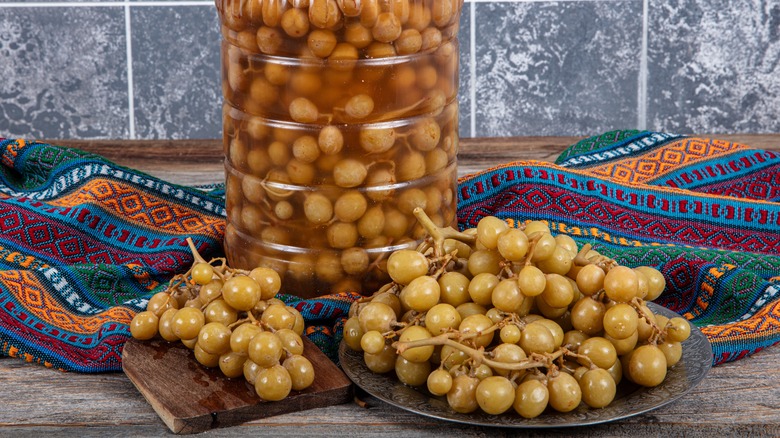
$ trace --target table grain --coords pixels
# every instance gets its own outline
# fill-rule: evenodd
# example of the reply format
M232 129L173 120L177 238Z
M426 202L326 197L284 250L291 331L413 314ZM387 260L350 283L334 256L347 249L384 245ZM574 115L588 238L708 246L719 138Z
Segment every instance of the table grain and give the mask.
M0 366L0 436L30 436L34 435L95 437L118 436L152 436L169 434L168 429L123 373L92 374L65 373L11 358L1 358ZM621 436L685 436L698 437L729 436L780 436L780 345L739 361L714 367L698 387L675 402L646 414L607 424L577 428L521 431L524 436L560 436L583 437ZM519 435L519 430L464 426L419 416L393 407L358 391L363 406L353 403L288 414L204 433L208 436L307 436L328 437L361 436L380 437L433 436L498 437ZM103 155L119 164L141 170L172 182L183 184L207 184L222 182L223 175L221 142L213 140L131 141L96 140L92 141L48 140L52 143L76 147ZM567 146L577 141L577 136L461 139L458 170L461 175L475 172L510 161L533 159L551 161ZM780 134L767 135L716 135L716 137L740 142L762 149L780 149Z

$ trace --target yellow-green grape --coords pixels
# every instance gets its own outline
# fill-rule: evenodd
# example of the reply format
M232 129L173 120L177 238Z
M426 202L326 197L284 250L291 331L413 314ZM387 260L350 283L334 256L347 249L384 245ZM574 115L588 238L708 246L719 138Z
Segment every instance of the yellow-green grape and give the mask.
M385 348L386 341L383 335L379 332L375 330L372 330L365 333L360 340L360 346L363 351L372 354L378 354Z
M280 329L275 332L276 336L282 341L282 346L285 351L290 354L295 355L299 355L303 354L304 348L303 341L300 335L294 331L289 329Z
M617 355L620 356L627 354L635 349L638 341L638 334L635 330L632 335L624 339L616 339L612 337L607 334L604 334L604 338L608 340L614 347Z
M367 367L373 372L379 374L383 374L392 371L395 366L397 355L395 349L388 345L387 344L379 354L371 354L364 351L364 361Z
M558 412L569 412L575 409L579 405L582 398L582 392L579 384L573 376L565 373L560 373L555 376L549 377L547 386L549 393L549 405Z
M545 260L552 256L557 245L554 237L548 233L543 233L537 236L531 236L537 239L533 244L533 252L532 261L537 263Z
M402 356L397 356L394 368L396 375L401 382L410 386L421 386L426 383L428 375L430 374L431 364L429 361L417 362L410 361Z
M293 390L300 391L309 387L313 384L315 377L315 372L312 363L305 357L299 354L293 354L284 361L282 365L287 371L291 380L291 387Z
M476 303L472 302L468 302L460 305L456 307L456 309L460 315L462 320L468 317L474 315L483 315L487 312L486 308Z
M146 340L151 339L158 334L159 319L152 311L143 311L135 315L130 324L130 331L133 338L140 340Z
M549 399L549 392L545 384L538 380L527 380L518 385L515 391L515 400L513 404L514 409L518 414L524 418L529 419L538 417L547 407Z
M564 234L559 234L555 236L557 247L565 249L570 253L573 258L578 252L578 247L576 242L573 238L568 235Z
M666 336L666 340L669 342L681 342L686 340L690 335L691 330L690 325L688 321L680 317L674 317L669 320L666 326L667 331Z
M501 376L493 376L486 378L479 383L476 390L476 399L481 409L485 412L492 415L498 415L503 413L512 408L515 398L515 389L511 382L506 378Z
M194 355L197 361L202 365L208 368L216 368L219 364L220 355L214 354L209 353L204 350L197 343L193 349Z
M638 321L638 316L636 312L630 305L622 303L618 303L606 310L603 323L605 333L616 339L625 339L629 337L637 331Z
M305 329L305 321L302 315L295 307L287 306L286 311L294 316L294 323L291 330L300 336L302 336Z
M519 346L513 343L502 343L493 349L492 353L494 361L508 364L519 363L527 358L525 351ZM501 376L507 376L511 371L499 368L495 368L495 373Z
M172 297L169 293L165 292L158 292L150 298L147 304L146 311L152 312L155 316L159 317L167 310L171 308L178 309L178 301Z
M198 297L202 303L209 303L212 301L221 297L222 290L223 284L222 280L218 279L214 279L201 287L198 293Z
M407 309L411 309L420 312L426 312L439 302L440 294L440 286L435 278L427 276L420 276L408 283L401 291L399 297L403 306Z
M479 220L477 227L477 240L487 249L497 249L498 236L509 228L508 224L504 221L493 216L486 216Z
M501 266L502 258L500 254L497 250L491 250L485 249L483 250L478 250L471 253L468 260L468 269L472 276L475 276L481 273L491 273L495 275L499 274L501 270Z
M402 309L402 305L399 297L394 293L388 291L375 295L371 298L371 302L378 302L386 304L391 307L397 316L400 316Z
M450 390L447 394L447 399L448 403L453 410L460 413L470 413L476 411L479 407L476 398L476 389L480 381L479 379L463 374L455 377Z
M218 365L222 373L229 378L236 378L243 375L243 371L244 365L247 359L246 355L234 352L231 351L220 356Z
M241 275L237 275L226 280L222 288L222 295L225 302L236 310L247 311L253 308L259 300L261 295L260 287L254 279L248 276Z
M427 274L429 269L429 261L424 255L416 251L403 249L393 252L388 259L387 266L388 273L394 282L404 285L408 284L413 280Z
M546 276L545 287L540 297L549 305L556 308L565 308L574 300L574 292L570 283L566 278L558 274L547 274Z
M647 295L644 299L648 301L653 301L661 295L665 289L666 285L666 281L662 273L653 267L642 266L634 269L643 273L647 277L648 283L648 291Z
M318 145L323 154L330 156L333 156L341 152L344 145L344 140L343 135L339 129L335 126L330 125L323 128L318 135Z
M303 205L304 215L313 225L320 225L328 223L333 218L333 207L331 202L325 195L318 193L313 193L306 196Z
M588 296L592 295L603 289L605 274L604 270L595 264L588 264L580 269L576 277L577 288L585 295Z
M266 368L278 363L283 353L282 342L276 335L270 332L260 332L252 338L248 346L248 356L252 361L261 367Z
M614 400L616 393L616 383L608 371L603 369L593 369L585 372L579 380L579 384L582 392L582 400L589 406L593 408L602 408L607 406Z
M517 262L523 260L527 253L529 248L529 242L526 234L521 230L514 228L509 228L502 232L497 239L497 248L502 257L510 261Z
M374 108L374 102L372 98L365 94L359 94L350 98L346 103L344 109L346 114L350 117L356 119L362 119L370 115Z
M637 298L644 299L648 295L649 291L649 280L647 276L641 271L634 268L633 270L637 277Z
M647 341L653 333L653 329L651 323L656 323L656 316L647 306L643 305L639 308L641 309L640 315L637 326L638 339L640 342Z
M205 317L205 322L219 322L227 326L231 324L237 320L237 311L230 306L222 299L216 299L207 305L203 313Z
M207 263L201 262L195 264L192 269L191 274L192 279L196 284L200 285L204 285L210 282L213 278L214 270L212 266Z
M614 364L617 359L617 354L613 345L606 339L602 337L591 337L582 342L577 352L579 355L587 357L588 360L582 358L578 359L579 363L585 366L589 366L591 362L599 368L608 369Z
M261 399L269 401L278 401L283 399L288 396L292 388L292 382L289 374L286 368L279 364L275 364L267 368L261 369L257 374L255 382L255 388L256 392Z
M258 365L253 362L252 360L247 358L244 363L243 368L243 374L245 379L249 384L253 385L256 383L256 379L257 375L262 368Z
M546 223L542 221L529 221L525 226L524 231L529 237L536 232L550 234L550 229Z
M640 385L648 387L653 387L662 383L666 376L667 368L666 356L658 347L651 345L644 345L637 348L630 356L628 364L628 373L632 381Z
M604 281L604 290L607 296L613 301L626 303L638 295L638 282L636 274L632 269L624 266L616 266L609 270L606 274Z
M431 334L435 336L457 328L460 324L462 319L456 308L449 304L443 303L437 304L427 311L424 321L425 327Z
M475 275L469 284L467 290L470 297L473 302L482 306L488 306L492 305L492 294L494 289L500 281L498 277L495 274L486 272Z
M348 347L354 351L362 352L361 341L364 334L360 327L357 317L353 316L353 317L348 318L344 325L343 332L343 338Z
M513 279L506 279L500 281L493 290L491 298L493 306L497 309L506 312L514 312L521 307L526 297L521 292L515 280Z
M359 138L360 145L366 152L376 154L388 151L394 144L396 140L396 134L393 128L365 128L360 131Z
M577 301L571 309L571 323L574 328L588 335L595 335L600 333L603 329L603 325L604 315L606 311L604 304L589 297L585 297Z
M657 345L658 349L660 349L666 358L667 368L671 368L678 363L682 356L682 347L680 342L665 342Z
M467 353L448 345L442 347L440 354L441 362L445 369L450 370L455 367L463 363L469 357Z
M553 337L555 345L555 348L559 348L563 344L564 332L561 326L556 322L552 320L544 318L532 322L531 324L539 324L545 326L549 330Z
M258 326L250 323L244 323L235 328L232 332L230 338L230 347L233 352L244 354L247 354L249 342L251 341L253 337L263 330Z
M383 333L390 331L392 326L397 322L397 317L395 312L389 305L379 302L370 302L361 310L358 316L359 327L363 333L373 330Z
M197 337L200 330L206 322L203 312L198 309L187 307L179 309L173 317L171 324L173 333L181 339L193 339Z
M553 353L555 346L555 339L549 329L543 325L539 324L528 324L522 331L519 343L520 347L528 354L537 353Z
M158 325L160 334L163 339L170 342L178 341L180 339L173 333L171 324L174 316L178 309L170 308L160 316Z
M289 104L289 113L292 120L301 123L315 123L319 117L319 113L315 104L308 99L301 97L297 97Z
M457 250L456 257L461 258L468 258L471 252L471 247L467 244L458 240L454 239L445 239L443 247L445 253L449 254L454 253L452 252Z
M488 317L483 314L476 314L464 318L459 326L458 331L463 335L478 335L470 340L478 347L487 347L492 341L494 336L494 332L484 332L494 324Z
M196 347L197 341L197 336L196 338L190 339L182 339L181 341L184 346L191 350L192 350Z
M433 354L434 350L434 345L428 345L406 349L399 354L407 360L413 362L423 362L428 361ZM399 342L410 342L426 340L431 338L431 333L425 328L421 326L409 326L400 333Z
M230 350L230 346L231 330L223 324L215 322L211 322L204 325L199 332L197 345L207 353L218 355L222 355Z
M288 329L293 329L296 317L290 312L288 307L282 304L272 304L266 308L261 317L260 320L269 327L275 330Z
M562 345L571 350L576 351L580 346L583 341L589 338L589 335L586 334L579 330L570 330L564 333L564 339Z
M500 338L503 343L512 344L518 343L521 337L521 331L518 326L513 324L509 324L501 328L499 334Z
M546 276L540 269L531 265L529 265L522 268L518 274L517 279L520 290L526 297L534 297L543 293L546 286Z
M438 396L442 396L446 394L451 390L453 382L452 375L447 370L439 368L429 374L426 381L428 390L434 395Z
M566 275L571 270L573 263L573 256L565 247L556 246L550 256L545 259L538 262L536 266L546 273L553 273L561 275Z

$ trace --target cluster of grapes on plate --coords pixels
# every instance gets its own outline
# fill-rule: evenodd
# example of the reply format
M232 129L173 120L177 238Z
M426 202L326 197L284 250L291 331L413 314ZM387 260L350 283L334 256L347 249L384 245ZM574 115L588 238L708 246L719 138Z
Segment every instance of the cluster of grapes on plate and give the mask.
M255 389L259 397L268 401L278 401L288 396L291 390L300 391L310 386L315 378L313 365L303 354L304 346L301 336L304 329L304 320L299 312L275 297L281 286L281 279L274 269L259 267L249 271L230 268L222 258L207 262L199 255L192 242L187 239L195 259L190 271L173 278L166 290L151 297L145 310L135 316L130 324L131 335L137 340L148 340L158 336L169 342L181 341L183 345L193 350L195 359L205 367L218 368L228 378L244 377Z
M535 418L549 407L558 412L571 412L583 402L591 408L607 407L615 399L618 384L624 379L648 388L663 383L668 369L682 358L682 342L690 336L691 327L683 317L668 318L652 312L645 303L658 297L666 287L662 273L651 267L628 268L594 251L588 244L579 247L568 234L553 235L545 222L531 221L512 228L505 220L490 216L482 218L476 227L461 232L436 226L419 208L415 214L430 236L414 250L398 250L387 259L387 271L393 281L363 300L354 303L344 329L344 341L349 348L362 353L366 366L374 373L394 373L403 384L426 388L435 396L445 396L452 409L463 414L480 410L495 415L512 410L524 418Z

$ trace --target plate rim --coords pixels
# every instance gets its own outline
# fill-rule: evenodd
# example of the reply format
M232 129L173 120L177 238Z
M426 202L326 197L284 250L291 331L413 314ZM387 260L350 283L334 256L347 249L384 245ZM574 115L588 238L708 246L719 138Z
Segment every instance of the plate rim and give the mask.
M582 404L573 412L565 413L549 413L529 420L513 414L490 415L480 411L468 414L462 414L452 411L452 416L445 416L432 412L421 411L408 406L373 388L367 388L357 382L357 371L343 365L351 362L346 354L359 355L348 348L342 339L339 348L340 366L349 379L359 388L380 400L394 407L422 416L439 420L473 426L526 429L535 429L562 428L597 425L617 421L639 415L658 409L679 399L699 385L712 368L712 359L713 351L710 342L696 325L691 324L691 334L688 340L683 342L683 355L680 363L669 369L678 374L685 373L687 364L690 367L697 364L686 361L701 356L709 358L707 362L702 361L700 374L693 376L677 376L689 385L676 391L662 400L634 410L630 410L614 416L604 417L595 414L610 408L590 408ZM376 374L367 369L361 359L357 361L364 374L373 376L378 380L393 379L395 384L414 392L421 398L432 399L444 403L441 399L430 395L416 388L403 384L394 377ZM668 388L663 384L653 388L639 387L621 400L637 398L652 391L657 392ZM680 315L667 308L651 302L645 303L654 313L672 318ZM581 418L577 421L561 423L540 421L553 416L567 416L576 417L584 412L585 418ZM503 422L492 422L487 420L500 418ZM504 421L508 418L516 420L508 423ZM700 345L701 351L691 350ZM475 416L472 419L460 417ZM664 382L669 381L667 376Z

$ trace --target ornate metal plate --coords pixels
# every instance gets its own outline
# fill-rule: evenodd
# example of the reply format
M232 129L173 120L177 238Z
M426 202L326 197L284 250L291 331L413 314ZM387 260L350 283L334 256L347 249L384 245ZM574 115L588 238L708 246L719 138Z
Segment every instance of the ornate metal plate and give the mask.
M681 361L669 370L663 384L653 388L645 388L623 381L619 386L615 400L607 407L600 409L589 408L583 403L574 411L567 413L558 413L549 409L535 419L525 419L511 412L496 416L479 411L469 414L457 413L450 408L445 398L431 395L424 387L418 388L409 387L399 382L392 373L384 375L373 374L364 364L361 353L354 352L342 342L339 351L341 366L348 377L359 387L378 399L402 409L432 418L472 425L518 428L545 428L590 425L618 420L647 412L672 402L686 394L702 381L712 366L712 349L706 337L692 324L691 336L682 344L683 352ZM663 307L648 302L651 311L671 318L678 315Z

